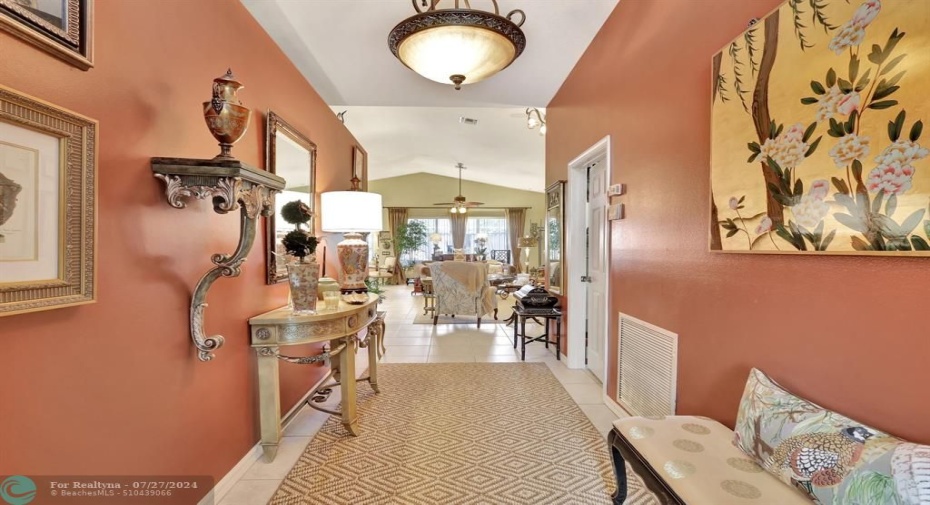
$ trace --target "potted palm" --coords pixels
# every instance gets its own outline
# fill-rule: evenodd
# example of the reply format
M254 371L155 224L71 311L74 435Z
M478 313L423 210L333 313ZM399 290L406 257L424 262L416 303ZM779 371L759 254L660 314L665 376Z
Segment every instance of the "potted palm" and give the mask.
M295 200L287 203L282 207L281 216L286 222L295 225L295 229L287 233L282 240L282 244L288 255L298 259L287 263L288 278L293 306L294 313L314 313L316 309L319 279L320 274L318 265L315 260L315 251L319 240L305 229L312 218L312 212L307 204L299 200Z

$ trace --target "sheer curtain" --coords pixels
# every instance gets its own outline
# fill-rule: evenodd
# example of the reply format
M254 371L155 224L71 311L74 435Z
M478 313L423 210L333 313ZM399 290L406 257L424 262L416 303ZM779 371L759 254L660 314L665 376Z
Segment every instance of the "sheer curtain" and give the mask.
M408 208L389 207L388 212L390 232L394 242L394 250L397 261L393 280L399 285L406 282L403 266L400 263L399 241L397 239L399 230L401 226L407 224Z
M519 245L519 240L522 236L525 224L525 208L506 208L505 215L507 221L510 244L510 249L512 254L513 264L520 272L524 271L521 262L521 257Z
M465 237L467 225L467 214L457 213L451 215L451 224L453 243L453 248L458 249L463 249L464 247Z

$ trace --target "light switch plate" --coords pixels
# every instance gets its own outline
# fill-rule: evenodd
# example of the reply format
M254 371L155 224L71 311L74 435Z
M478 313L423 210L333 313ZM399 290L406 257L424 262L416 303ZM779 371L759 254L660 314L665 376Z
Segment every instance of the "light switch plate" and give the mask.
M616 203L618 204L613 204L608 207L608 218L610 221L623 219L624 215L624 204L620 203Z
M609 186L608 191L608 196L619 196L625 194L625 184L616 184Z

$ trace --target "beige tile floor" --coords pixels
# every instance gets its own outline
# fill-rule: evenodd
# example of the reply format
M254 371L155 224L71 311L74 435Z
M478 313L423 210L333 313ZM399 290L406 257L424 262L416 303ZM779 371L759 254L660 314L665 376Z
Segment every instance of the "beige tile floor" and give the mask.
M514 350L512 328L504 325L483 323L479 330L474 323L439 326L412 324L415 316L422 311L422 297L410 295L411 286L388 286L385 300L380 309L387 311L385 340L387 352L381 361L385 363L490 362L520 362L518 350ZM287 426L275 461L269 464L259 459L217 504L219 505L253 505L267 503L309 442L329 416L314 409L304 407ZM526 362L544 362L591 421L605 437L617 416L602 402L602 385L587 370L568 369L562 361L556 360L553 345L547 350L542 342L527 345ZM367 353L359 353L358 370L367 368ZM542 327L528 323L526 332L538 335ZM338 406L339 396L337 388L327 403ZM511 298L500 303L513 303Z

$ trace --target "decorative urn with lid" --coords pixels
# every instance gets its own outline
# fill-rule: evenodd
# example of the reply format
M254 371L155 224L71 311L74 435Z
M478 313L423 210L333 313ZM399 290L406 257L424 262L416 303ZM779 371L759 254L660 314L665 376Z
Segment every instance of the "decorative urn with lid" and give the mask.
M230 153L232 147L244 134L249 126L251 111L240 103L237 95L238 91L244 87L233 75L231 69L227 69L226 74L215 79L213 83L213 91L211 100L203 103L205 121L212 135L218 140L222 151L213 160L234 160Z

